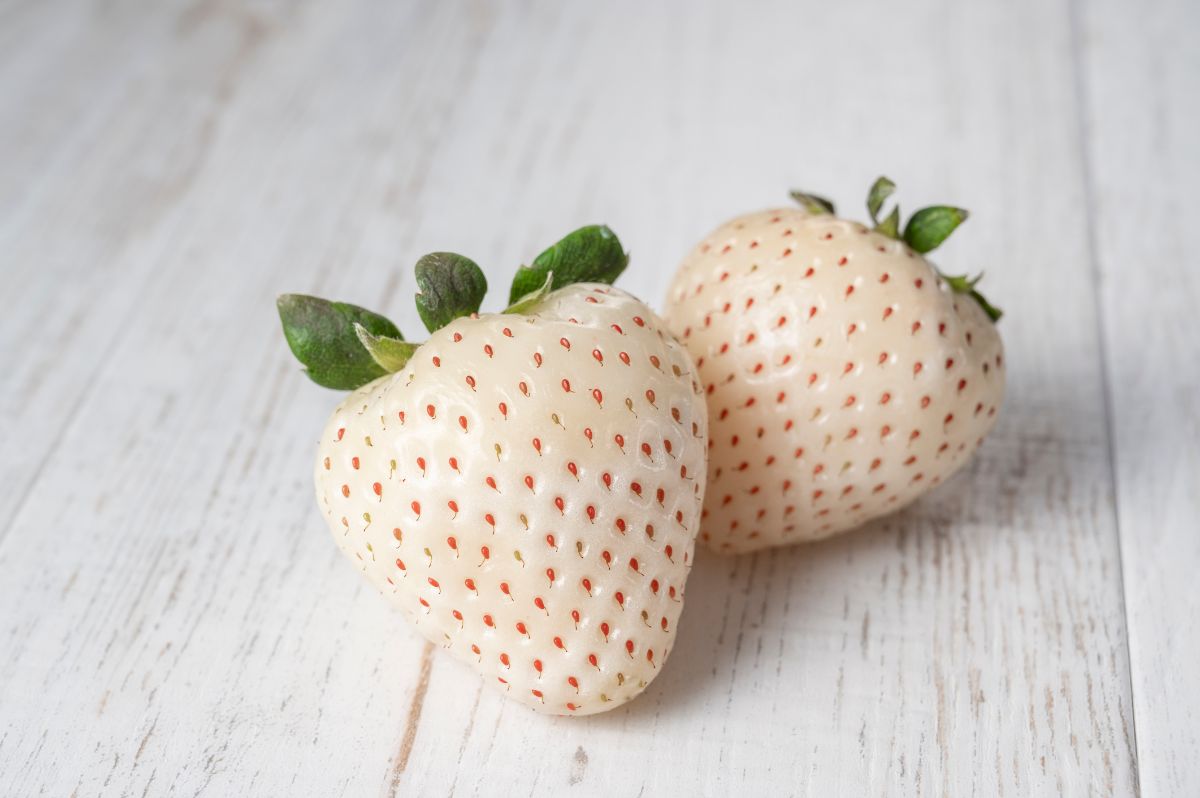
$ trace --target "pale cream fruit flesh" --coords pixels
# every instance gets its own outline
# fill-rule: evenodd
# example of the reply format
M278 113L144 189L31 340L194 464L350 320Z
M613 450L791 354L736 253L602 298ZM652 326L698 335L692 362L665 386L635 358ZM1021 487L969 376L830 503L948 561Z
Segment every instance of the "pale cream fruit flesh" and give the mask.
M611 709L635 697L662 670L675 638L699 521L705 481L706 411L689 356L645 305L616 288L584 284L558 290L527 314L460 318L432 335L403 370L358 389L334 412L320 442L315 474L318 500L339 547L428 639L450 651L511 697L542 712L582 715Z
M669 290L666 322L694 356L708 398L710 419L709 482L700 540L718 551L737 552L825 538L905 506L960 468L994 425L1004 390L1003 348L996 327L973 298L953 293L924 258L903 244L857 223L795 209L780 209L742 216L713 231L683 262Z

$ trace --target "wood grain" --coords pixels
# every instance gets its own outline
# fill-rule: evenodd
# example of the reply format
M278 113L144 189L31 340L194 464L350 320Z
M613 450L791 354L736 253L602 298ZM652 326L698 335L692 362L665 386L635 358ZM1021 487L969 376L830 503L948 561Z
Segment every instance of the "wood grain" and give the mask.
M1128 795L1196 792L1195 590L1196 346L1185 317L1200 293L1185 255L1183 192L1195 183L1195 53L1177 57L1196 12L1177 0L1155 3L1144 18L1117 4L920 2L898 5L760 3L736 13L718 1L642 4L200 3L15 4L0 12L0 282L8 310L0 325L0 794L123 794L662 795ZM829 192L853 215L871 179L886 169L907 208L944 199L972 208L972 220L938 256L951 272L988 271L989 296L1001 305L1011 387L999 428L967 471L905 513L828 543L741 558L698 557L673 658L648 693L624 709L586 719L545 719L512 704L425 643L338 556L314 507L308 472L316 435L337 398L310 385L290 363L274 318L273 295L295 289L378 307L415 332L410 265L421 252L454 247L483 264L494 286L560 232L590 221L611 223L635 256L622 284L657 303L682 252L728 215L780 202L790 186ZM1140 258L1138 281L1115 279Z
M1106 351L1124 579L1141 784L1143 796L1200 795L1200 698L1196 678L1200 654L1200 534L1200 336L1195 329L1200 283L1188 217L1193 185L1200 184L1200 162L1193 143L1200 140L1200 56L1191 42L1200 26L1200 7L1187 2L1162 2L1140 7L1104 1L1079 8L1076 24L1082 63L1083 141L1089 164L1091 236Z

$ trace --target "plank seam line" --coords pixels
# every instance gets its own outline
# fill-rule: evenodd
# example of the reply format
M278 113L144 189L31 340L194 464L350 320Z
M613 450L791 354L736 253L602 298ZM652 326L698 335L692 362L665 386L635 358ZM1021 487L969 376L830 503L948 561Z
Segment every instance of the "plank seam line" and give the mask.
M1075 106L1077 147L1079 151L1080 173L1083 192L1085 245L1092 281L1092 296L1099 355L1099 367L1102 383L1101 399L1104 420L1114 529L1117 536L1117 555L1130 701L1130 722L1132 729L1134 787L1137 795L1141 796L1140 750L1138 744L1136 699L1125 574L1116 455L1111 376L1100 283L1102 279L1096 223L1095 181L1091 153L1092 133L1089 121L1090 107L1087 96L1088 82L1084 66L1080 0L1067 0L1068 24L1072 69L1072 88Z

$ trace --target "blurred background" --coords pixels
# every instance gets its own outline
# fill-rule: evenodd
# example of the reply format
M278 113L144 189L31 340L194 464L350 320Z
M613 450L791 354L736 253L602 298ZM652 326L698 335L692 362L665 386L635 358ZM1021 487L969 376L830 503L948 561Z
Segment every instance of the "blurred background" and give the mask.
M821 2L160 2L54 0L0 4L0 561L0 794L548 794L1075 795L1200 795L1197 488L1200 484L1200 339L1194 321L1200 286L1186 204L1200 180L1200 6L1187 0ZM629 708L579 722L536 717L480 686L470 671L436 654L340 560L314 507L309 472L314 441L337 396L306 383L283 344L272 300L284 291L312 293L370 306L416 332L411 265L426 251L452 249L474 258L490 276L494 310L514 268L577 225L607 222L633 254L622 284L659 308L674 267L695 242L729 216L786 202L791 187L830 196L843 214L863 218L866 189L880 173L895 179L903 209L943 202L970 208L973 217L936 255L949 273L986 272L986 294L1003 309L1010 391L999 427L969 469L906 512L829 543L735 559L699 554L675 654L667 671Z

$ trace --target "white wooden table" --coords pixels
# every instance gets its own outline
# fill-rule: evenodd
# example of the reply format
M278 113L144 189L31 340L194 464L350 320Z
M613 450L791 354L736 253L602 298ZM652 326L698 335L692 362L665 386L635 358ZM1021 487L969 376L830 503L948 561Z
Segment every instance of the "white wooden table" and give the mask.
M851 795L1200 795L1200 274L1195 187L1200 184L1200 7L1193 0L852 3L533 3L25 2L0 7L0 795ZM783 202L790 186L827 193L857 215L868 183L881 171L896 179L906 208L945 199L972 209L973 218L938 255L951 272L987 271L988 294L1002 307L1011 385L1001 424L968 470L906 513L830 543L734 559L698 557L676 649L665 673L629 707L588 719L543 718L509 702L427 644L341 560L314 505L309 473L314 441L337 396L306 383L282 342L272 297L292 289L376 306L416 330L411 262L430 249L470 253L502 288L516 264L579 223L609 222L635 255L623 285L657 303L685 249L728 215Z

